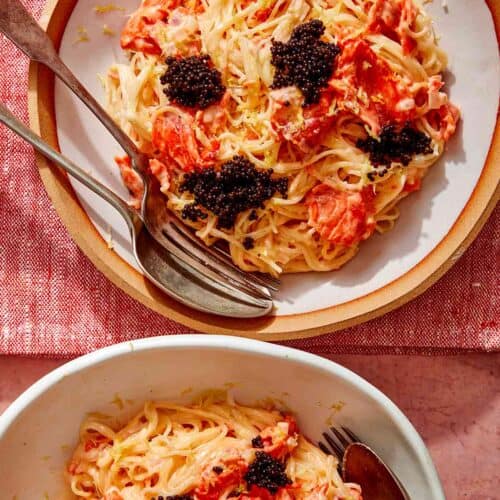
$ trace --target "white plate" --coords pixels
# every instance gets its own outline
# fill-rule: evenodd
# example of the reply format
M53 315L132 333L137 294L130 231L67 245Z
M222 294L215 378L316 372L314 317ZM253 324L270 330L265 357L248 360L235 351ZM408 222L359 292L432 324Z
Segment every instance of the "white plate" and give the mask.
M130 418L146 399L173 399L187 402L193 395L180 396L184 389L193 388L193 392L211 388L222 388L229 383L237 400L249 404L269 397L281 400L296 413L301 431L312 440L318 440L332 415L336 424L349 426L374 448L394 471L415 500L445 500L433 463L419 435L401 411L382 393L354 373L332 362L310 354L276 345L233 337L188 335L175 337L161 337L119 344L77 359L55 370L36 383L14 402L0 418L0 468L2 480L2 499L32 500L45 497L61 500L69 497L62 473L77 441L79 425L88 411L96 411ZM117 410L116 397L125 401L125 411ZM340 411L331 408L339 403L344 405Z
M277 315L297 314L323 309L357 299L382 288L405 274L425 258L442 240L456 221L471 196L483 168L495 126L500 86L498 48L492 16L485 2L481 0L450 0L446 11L437 0L425 8L434 16L437 31L441 36L441 44L450 57L449 72L446 78L451 99L462 109L462 121L443 158L433 166L424 181L422 189L401 203L401 215L394 230L383 236L377 235L361 245L360 253L341 270L329 273L313 273L285 276L277 302ZM55 84L55 100L58 139L62 152L90 171L98 178L125 197L129 196L112 158L122 152L112 138L81 103L59 82ZM94 95L102 97L103 93L97 75L104 72L117 59L124 59L117 36L111 38L102 33L104 23L119 33L126 15L120 11L98 16L93 10L94 2L78 1L63 36L60 52L63 59ZM107 239L111 233L116 252L134 267L127 229L119 214L74 180L73 186L81 203L102 236ZM89 42L74 44L79 26L85 26L89 35ZM139 0L122 0L118 3L131 12L138 6Z

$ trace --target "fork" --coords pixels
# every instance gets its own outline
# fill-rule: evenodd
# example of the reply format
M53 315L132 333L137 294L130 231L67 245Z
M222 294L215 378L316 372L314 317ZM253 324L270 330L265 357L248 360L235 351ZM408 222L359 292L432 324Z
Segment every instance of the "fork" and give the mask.
M0 0L0 31L31 59L46 66L58 76L67 86L94 114L118 142L130 158L132 166L142 179L144 186L144 192L139 215L148 231L158 243L174 256L200 274L226 288L230 288L245 292L254 298L271 299L271 292L276 292L280 284L279 280L269 275L243 272L231 260L229 254L218 246L208 247L200 240L176 217L169 212L157 180L148 174L149 158L139 150L135 144L118 126L97 101L84 87L60 58L50 38L18 0Z
M344 481L360 484L364 500L410 500L410 496L396 476L384 462L349 428L341 426L340 429L330 426L330 433L324 431L322 435L327 444L321 442L317 443L321 450L327 454L336 456L338 460L338 467Z

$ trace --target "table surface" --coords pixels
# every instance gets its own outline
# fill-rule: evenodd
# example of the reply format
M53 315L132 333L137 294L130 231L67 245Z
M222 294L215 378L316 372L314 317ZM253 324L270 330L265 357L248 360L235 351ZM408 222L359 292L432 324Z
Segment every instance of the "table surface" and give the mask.
M453 357L381 356L335 355L331 359L355 371L384 392L403 410L423 437L434 460L442 481L447 498L451 500L459 499L486 500L500 499L500 430L500 354L470 354ZM0 357L0 413L27 387L49 371L65 362L58 360L39 360L10 357Z

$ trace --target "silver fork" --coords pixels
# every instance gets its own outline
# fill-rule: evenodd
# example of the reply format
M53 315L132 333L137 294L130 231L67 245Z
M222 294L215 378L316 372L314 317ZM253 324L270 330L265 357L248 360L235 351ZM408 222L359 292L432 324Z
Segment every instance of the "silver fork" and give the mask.
M82 85L60 58L50 39L24 7L19 0L0 0L0 31L6 36L31 59L43 64L54 72L81 100L108 130L122 147L131 160L132 167L140 176L144 184L144 194L141 205L140 216L149 233L171 254L200 274L225 287L229 286L256 298L271 299L271 291L278 291L279 281L270 275L246 273L238 268L231 260L228 254L218 247L207 247L180 221L168 211L164 197L160 191L158 182L151 176L147 174L149 158L140 151L133 142L117 125L90 93Z
M338 467L344 481L356 483L361 486L363 500L410 500L410 496L396 476L374 451L365 444L361 440L353 431L346 427L335 428L330 426L330 432L323 432L322 435L326 443L320 441L318 445L322 451L338 458Z

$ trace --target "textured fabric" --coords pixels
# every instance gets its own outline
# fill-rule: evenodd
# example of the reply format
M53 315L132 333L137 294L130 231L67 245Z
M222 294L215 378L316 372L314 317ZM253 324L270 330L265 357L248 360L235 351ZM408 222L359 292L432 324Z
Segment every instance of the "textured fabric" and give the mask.
M0 281L0 354L20 354L34 356L71 357L117 342L156 335L187 333L188 329L151 311L126 295L98 272L72 241L51 205L37 172L31 147L0 125ZM424 294L409 304L380 318L350 329L305 340L284 343L324 355L336 353L455 353L468 350L487 351L500 350L499 305L500 210L498 206L478 239L446 276ZM19 117L27 123L26 99L27 60L0 35L0 99ZM42 0L32 0L25 3L37 15L41 13Z

